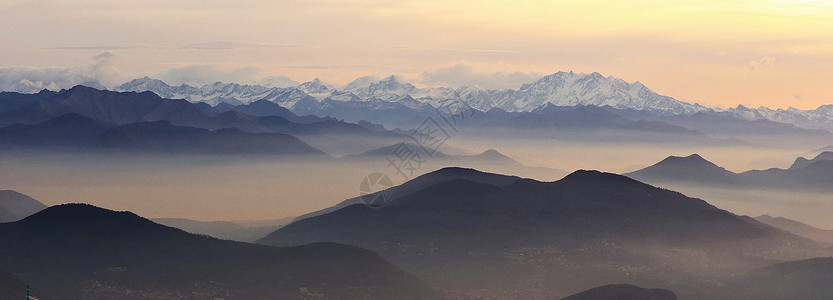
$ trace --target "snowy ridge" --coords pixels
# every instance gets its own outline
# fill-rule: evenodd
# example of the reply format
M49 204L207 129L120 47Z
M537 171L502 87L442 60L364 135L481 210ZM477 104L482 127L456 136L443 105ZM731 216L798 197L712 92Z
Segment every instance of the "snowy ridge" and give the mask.
M833 105L825 105L813 110L802 110L791 108L774 110L766 107L748 108L741 105L725 110L687 103L654 92L640 82L628 82L612 76L605 77L598 73L558 72L523 85L517 90L493 90L467 86L457 88L439 87L418 88L395 75L380 79L367 76L358 78L343 87L335 88L327 85L318 79L288 87L245 85L218 82L197 88L189 85L171 86L162 81L145 77L132 80L117 87L121 91L151 91L165 98L184 99L194 102L204 102L215 106L221 103L235 105L246 104L259 100L272 101L297 113L319 114L334 110L338 107L398 110L405 109L420 111L460 98L474 108L483 111L495 108L510 112L529 112L548 104L559 106L608 106L618 109L645 111L666 115L690 115L698 113L713 113L727 115L746 120L768 120L783 123L790 123L801 127L833 129Z

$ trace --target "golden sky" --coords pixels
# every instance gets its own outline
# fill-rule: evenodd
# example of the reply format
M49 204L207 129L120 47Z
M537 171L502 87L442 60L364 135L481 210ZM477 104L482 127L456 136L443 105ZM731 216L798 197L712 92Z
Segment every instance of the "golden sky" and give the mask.
M7 0L0 2L0 68L46 68L93 72L108 84L117 84L130 78L147 75L186 82L190 75L201 80L254 81L265 76L284 75L301 82L317 77L339 85L359 76L398 74L417 84L432 85L476 84L488 88L514 88L537 77L559 71L596 72L646 84L655 91L685 101L723 107L736 105L810 108L833 103L833 1L792 1L770 0L744 1L522 1L372 1L134 0Z

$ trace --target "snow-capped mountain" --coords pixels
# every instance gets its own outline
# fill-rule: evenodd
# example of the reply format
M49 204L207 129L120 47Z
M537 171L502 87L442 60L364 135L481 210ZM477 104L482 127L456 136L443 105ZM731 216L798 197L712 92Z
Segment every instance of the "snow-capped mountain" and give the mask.
M612 76L604 77L598 73L589 74L569 72L559 72L544 77L533 83L525 84L518 90L490 91L491 100L487 97L476 104L471 104L476 108L485 110L495 107L511 112L519 112L530 111L547 104L552 104L558 106L609 106L619 109L628 109L648 111L670 114L683 114L687 115L711 109L697 104L689 104L670 97L660 95L652 91L639 82L630 83ZM483 98L484 94L470 98Z
M212 105L223 103L234 105L246 104L259 100L272 101L296 113L321 115L336 113L342 108L345 112L339 115L347 120L392 110L407 115L439 106L448 101L461 99L474 108L483 111L496 108L509 112L530 112L547 105L564 106L609 106L616 109L643 111L664 115L690 115L698 113L722 114L745 120L756 120L763 119L805 127L829 129L833 128L833 105L826 105L814 110L751 108L741 106L725 110L688 103L655 93L640 82L628 82L612 76L605 77L598 73L558 72L544 77L534 82L522 85L519 89L492 90L469 86L456 88L436 87L418 88L395 75L380 79L368 76L359 78L340 88L334 88L317 79L289 87L254 85L244 85L218 82L197 88L189 85L172 86L158 80L145 77L132 80L117 88L122 91L152 91L165 98L184 99L194 102L205 102Z
M271 88L259 85L242 85L234 83L225 83L217 82L205 85L199 88L184 84L177 86L172 86L160 80L147 77L142 77L125 83L116 88L120 91L133 91L138 92L147 91L151 91L164 98L175 99L184 99L193 102L204 102L209 104L215 106L221 103L226 103L234 105L246 104L266 98L268 95L285 90L285 89L275 87Z
M722 112L737 118L748 120L757 120L764 119L776 122L793 124L797 126L814 129L833 129L833 105L823 105L813 110L802 110L791 107L784 109L778 109L774 110L763 106L756 108L749 108L739 104L737 107L728 109Z

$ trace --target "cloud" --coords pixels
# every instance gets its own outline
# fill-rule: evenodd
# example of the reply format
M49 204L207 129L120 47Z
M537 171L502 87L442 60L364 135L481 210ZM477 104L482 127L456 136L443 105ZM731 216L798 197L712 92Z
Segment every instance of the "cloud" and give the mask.
M0 68L0 90L27 93L33 93L44 89L55 90L66 89L78 85L84 85L99 88L109 87L117 82L113 81L121 77L121 72L112 65L118 56L109 52L103 52L92 57L89 64L70 68L44 68L24 67Z
M298 45L274 44L270 43L254 42L230 41L213 41L211 42L205 42L192 44L182 47L182 49L216 50L240 49L245 48L292 48L301 47Z
M75 46L59 47L55 47L43 48L50 50L98 50L102 51L113 50L124 50L137 49L144 48L144 46L128 45L96 45L92 46Z
M453 66L432 70L426 71L420 74L418 79L424 84L428 86L436 86L440 85L454 87L469 85L477 86L483 88L499 89L518 88L523 84L538 80L542 75L535 72L531 72L519 71L510 65L502 63L494 64L479 64L461 63Z
M747 64L747 66L751 72L753 72L757 70L774 67L775 59L774 57L762 57L760 60L756 61L751 61L751 62Z
M192 65L169 69L151 76L173 85L187 84L198 87L207 84L216 82L255 83L261 79L262 68L250 65L244 66L227 66L215 64L202 64L198 65Z

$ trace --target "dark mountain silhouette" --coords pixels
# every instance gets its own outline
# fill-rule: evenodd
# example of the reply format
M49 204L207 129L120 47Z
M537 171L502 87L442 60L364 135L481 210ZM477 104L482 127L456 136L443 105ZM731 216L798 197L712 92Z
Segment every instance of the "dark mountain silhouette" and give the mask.
M713 164L696 154L684 158L672 156L654 165L625 175L640 180L653 183L679 183L737 188L786 189L803 191L824 192L833 190L833 160L817 160L802 168L788 169L779 169L775 168L764 170L752 170L740 173L733 173Z
M341 204L339 209L297 220L257 242L270 245L295 245L318 241L330 241L355 245L374 250L393 262L425 278L440 289L463 290L487 290L523 298L539 292L562 297L605 282L636 279L643 283L681 282L696 276L690 264L717 273L724 274L763 264L759 258L767 253L778 253L779 258L806 258L807 253L829 253L817 244L745 217L741 217L676 192L657 188L623 176L595 171L577 171L557 182L541 182L451 167L415 178L433 183L426 186L408 182L410 192L400 193L395 190L387 194L393 199L383 208ZM498 184L471 180L477 177L499 179Z
M381 191L367 195L371 199L384 193L387 197L394 198L413 193L441 182L457 179L464 179L476 182L499 186L506 186L521 178L514 176L510 176L481 172L473 169L449 167L417 177L404 183L404 184ZM357 204L363 204L362 197L356 197L345 200L334 206L299 216L295 218L294 222L304 219L332 212L342 208Z
M259 100L248 104L236 106L232 106L224 103L225 105L215 107L216 111L220 113L233 110L254 116L276 116L284 118L295 123L314 123L326 120L328 118L323 118L312 115L303 116L299 116L293 113L288 109L281 106L271 101L265 100Z
M703 134L686 128L657 121L633 120L611 113L595 106L576 106L566 107L556 106L549 103L529 113L522 113L504 120L496 120L487 125L488 127L507 128L525 130L612 130L618 131L622 130L694 136L704 136ZM506 115L500 114L494 116L506 117Z
M370 251L351 246L328 243L319 243L295 247L279 248L221 240L186 233L180 230L160 225L129 212L117 212L82 204L70 204L51 207L17 222L0 224L0 239L5 243L0 249L0 268L13 272L26 281L49 290L49 295L61 295L42 299L166 299L172 298L205 299L217 298L232 299L306 299L314 296L335 299L420 299L431 297L431 291L415 277L395 267Z
M27 124L34 124L41 123L62 115L73 113L106 123L120 125L146 121L152 121L167 120L177 125L204 126L208 124L209 117L201 111L201 109L185 100L172 100L164 99L151 92L116 92L96 89L83 86L77 86L67 90L63 90L49 97L43 98L13 110L0 113L0 125Z
M14 92L0 92L0 113L7 111L16 109L41 99L53 96L57 93L46 89L34 94L25 94Z
M833 191L833 160L820 160L809 164L805 167L797 169L782 169L754 170L748 171L738 174L739 180L746 186L762 188L776 188L823 192Z
M732 299L780 300L800 300L833 299L833 257L823 257L778 264L742 274L730 280L709 299L727 300Z
M42 123L31 125L18 124L3 128L0 128L0 145L16 146L57 147L55 146L74 147L87 146L110 127L104 123L77 114L71 113L48 120Z
M168 153L238 154L270 154L327 156L324 153L306 144L293 136L276 133L248 133L236 128L213 130L180 126L176 126L166 121L142 122L112 128L100 135L93 144L97 147L124 150L153 151Z
M30 197L12 190L0 190L0 223L17 221L40 211L46 208L46 205Z
M647 289L632 285L626 284L616 284L614 285L606 285L595 288L570 296L564 298L561 300L678 300L677 296L672 292L664 289Z
M722 185L730 185L736 183L736 174L716 165L697 154L693 154L686 157L671 156L649 167L634 172L623 174L639 180L654 181L685 181L698 182Z
M125 125L142 122L167 121L174 125L210 129L238 128L244 131L256 133L266 132L296 135L351 135L381 138L402 137L401 135L369 129L365 126L312 116L297 116L288 110L268 101L257 101L246 106L230 107L227 111L217 112L223 108L212 108L204 103L191 103L185 100L164 99L150 92L118 92L96 89L83 86L76 86L71 89L58 92L44 92L32 95L14 94L6 98L26 98L21 104L0 113L0 127L6 127L18 124L28 125L45 124L54 119L65 115L72 114L95 120L106 126ZM24 136L32 136L38 132L24 132ZM8 100L8 106L12 107L12 100Z
M814 227L798 221L781 217L774 217L767 215L763 215L755 218L759 222L778 228L809 239L833 244L833 230L827 230Z
M405 136L393 132L373 130L361 125L332 119L308 123L296 123L279 116L264 116L257 119L258 124L267 128L271 131L299 136L312 136L333 135L338 136L345 135L361 137L384 138L396 138L400 139Z
M818 161L833 161L833 151L824 151L812 159L809 160L803 157L798 157L795 161L790 167L789 169L799 169L804 168Z

